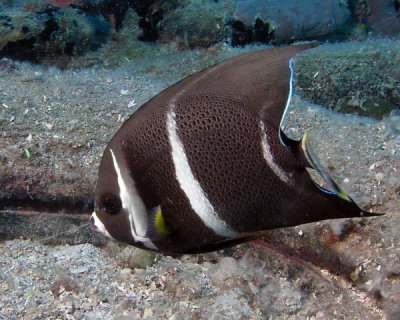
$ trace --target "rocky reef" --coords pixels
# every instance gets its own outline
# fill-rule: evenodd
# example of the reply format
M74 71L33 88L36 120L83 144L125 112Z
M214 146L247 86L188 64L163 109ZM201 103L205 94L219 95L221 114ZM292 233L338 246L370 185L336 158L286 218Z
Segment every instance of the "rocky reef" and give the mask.
M271 1L249 0L238 0L232 22L232 44L237 45L241 45L256 41L264 43L285 43L298 40L311 39L315 39L321 37L327 37L344 29L350 17L351 12L348 6L343 2L335 0L321 1L315 0Z
M386 40L381 41L351 42L344 44L331 44L328 55L325 47L305 53L309 58L299 60L296 66L300 73L298 80L298 89L304 99L342 113L348 113L380 119L394 110L398 110L400 105L400 68L396 67L400 64L400 48L399 43Z
M384 36L397 36L400 30L399 2L395 0L328 0L324 1L288 0L284 1L276 0L267 1L251 0L171 0L167 1L155 0L140 1L130 0L91 0L71 1L51 0L35 1L9 0L0 2L0 57L67 66L71 57L82 56L106 46L121 48L127 46L131 49L139 48L137 55L146 55L146 50L140 50L143 46L143 42L166 45L178 49L208 47L218 43L226 43L237 46L253 43L276 44L289 43L300 40L318 39L329 40L362 39L372 34ZM136 18L132 25L132 13L129 18L130 22L125 24L130 26L131 36L121 41L120 33L130 31L123 28L124 22L128 17L127 12L134 12Z

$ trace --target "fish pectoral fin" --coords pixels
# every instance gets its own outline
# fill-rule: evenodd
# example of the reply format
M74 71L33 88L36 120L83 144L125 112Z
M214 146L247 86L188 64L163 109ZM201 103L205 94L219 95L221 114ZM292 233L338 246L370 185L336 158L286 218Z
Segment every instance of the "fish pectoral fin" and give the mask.
M164 219L162 210L161 205L159 205L149 210L150 214L148 226L146 235L151 241L155 241L160 240L171 233Z
M324 179L331 190L326 189L324 188L314 181L313 181L316 186L322 191L329 194L333 194L345 200L350 202L354 202L348 194L332 179L325 168L321 163L318 157L311 147L309 140L309 130L307 129L301 140L301 148L309 163L311 164L312 168L316 170Z

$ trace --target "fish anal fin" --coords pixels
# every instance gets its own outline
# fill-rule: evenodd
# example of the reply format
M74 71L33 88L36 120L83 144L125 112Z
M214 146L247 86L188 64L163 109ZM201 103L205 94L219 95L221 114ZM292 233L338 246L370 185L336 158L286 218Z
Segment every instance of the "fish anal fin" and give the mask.
M223 249L256 239L266 235L271 231L269 230L263 230L265 231L260 231L248 234L244 234L234 238L225 239L221 241L207 244L192 248L188 250L185 250L184 254L194 254L210 252Z

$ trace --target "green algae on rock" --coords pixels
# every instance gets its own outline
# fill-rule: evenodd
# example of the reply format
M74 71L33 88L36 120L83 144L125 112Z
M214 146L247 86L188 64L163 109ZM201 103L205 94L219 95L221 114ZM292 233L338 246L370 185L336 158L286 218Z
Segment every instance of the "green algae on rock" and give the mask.
M387 40L371 40L363 42L353 42L322 46L312 51L306 53L296 61L296 69L299 73L295 87L304 99L336 111L361 115L379 119L393 110L400 107L400 42Z
M233 13L235 6L235 1L231 0L227 1L214 2L210 1L206 3L200 0L188 0L186 4L178 7L164 15L163 19L160 23L160 38L161 42L176 42L180 45L186 47L206 47L219 42L226 38L227 34L226 26Z

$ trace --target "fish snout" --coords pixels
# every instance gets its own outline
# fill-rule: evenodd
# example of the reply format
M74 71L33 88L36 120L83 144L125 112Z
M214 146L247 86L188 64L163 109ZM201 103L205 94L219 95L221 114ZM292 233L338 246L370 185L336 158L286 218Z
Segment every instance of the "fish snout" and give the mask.
M96 226L95 221L94 215L92 213L92 216L90 218L90 226L91 230L96 231L94 232L99 232L100 234L100 231L98 227Z
M105 226L102 221L98 218L95 211L94 211L91 217L90 218L90 228L94 231L102 234L110 238L113 238L107 230Z

